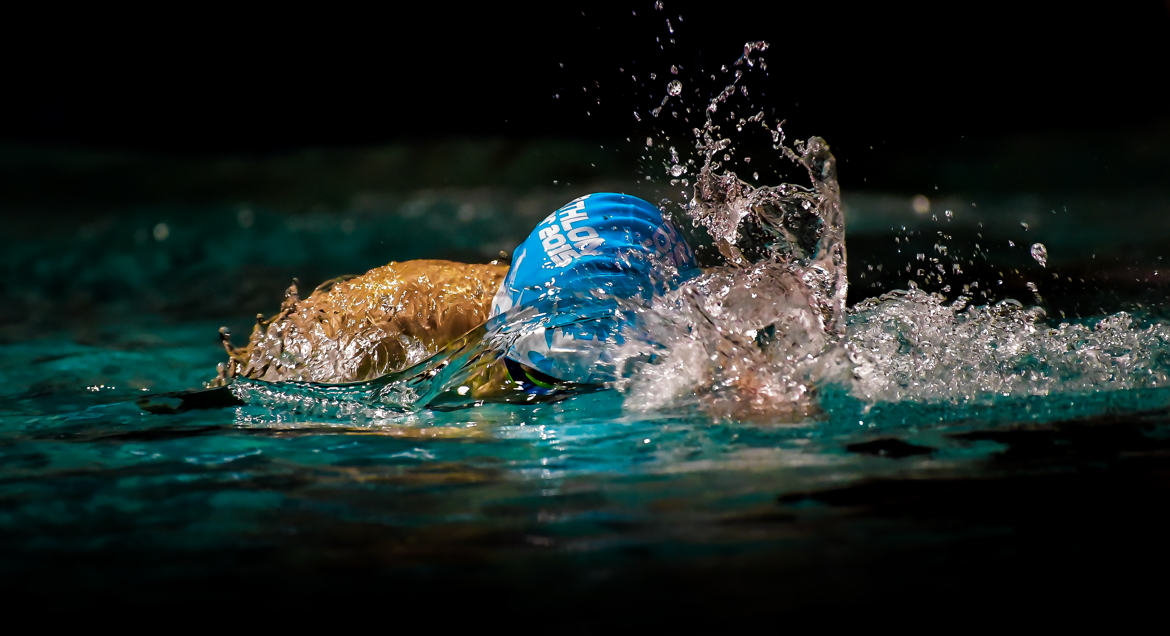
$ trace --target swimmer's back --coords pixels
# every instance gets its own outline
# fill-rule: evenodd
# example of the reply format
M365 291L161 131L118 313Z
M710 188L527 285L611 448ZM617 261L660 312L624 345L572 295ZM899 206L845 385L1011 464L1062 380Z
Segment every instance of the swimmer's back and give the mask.
M508 268L500 264L465 264L442 260L414 260L390 263L359 276L325 283L304 300L297 297L294 289L277 314L256 324L247 345L238 348L228 347L229 359L213 384L222 384L237 376L272 381L298 380L334 383L369 380L417 362L487 320L491 300Z

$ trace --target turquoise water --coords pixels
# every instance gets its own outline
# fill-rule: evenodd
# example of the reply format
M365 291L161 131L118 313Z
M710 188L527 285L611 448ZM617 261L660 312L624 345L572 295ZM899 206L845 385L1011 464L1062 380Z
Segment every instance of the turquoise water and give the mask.
M986 392L987 375L963 379L954 367L917 368L923 383L950 387L943 397L903 383L895 400L887 388L825 383L814 416L736 419L681 402L644 410L613 390L535 406L499 406L354 419L313 416L258 404L153 416L134 404L142 394L198 388L224 356L215 339L219 325L245 334L256 312L272 312L292 275L306 285L394 260L432 256L484 261L513 246L534 223L581 188L622 189L591 182L586 186L404 190L295 209L257 202L113 205L57 211L50 227L32 213L14 216L6 243L0 398L0 571L8 594L48 603L64 594L81 606L119 604L179 605L216 598L225 590L249 590L255 608L303 599L391 598L489 608L527 598L534 616L554 616L594 601L652 619L645 607L732 607L738 617L848 604L861 609L1071 602L1101 595L1100 580L1139 606L1154 593L1123 573L1134 562L1156 571L1168 565L1163 514L1170 439L1170 345L1161 334L1167 309L1160 234L1137 230L1157 226L1168 199L1154 192L1124 205L1134 220L1124 228L1107 221L1113 200L1080 194L966 197L952 218L937 215L947 203L936 194L932 213L916 213L910 194L844 193L850 255L850 305L907 284L902 269L945 228L951 251L975 254L966 276L1003 289L977 305L1012 296L1037 305L1025 282L1039 281L1040 326L1093 325L1123 309L1133 320L1115 331L1132 351L1108 353L1130 377L1081 377L1079 358L1022 360L987 373L1040 373L1053 381L1042 391ZM909 348L880 360L890 370L922 352ZM584 613L575 620L603 628L618 615ZM1027 248L1042 239L1050 256L1042 269ZM864 342L857 313L849 314L851 335ZM920 278L922 288L938 291L948 282ZM1071 351L1084 337L1059 341Z

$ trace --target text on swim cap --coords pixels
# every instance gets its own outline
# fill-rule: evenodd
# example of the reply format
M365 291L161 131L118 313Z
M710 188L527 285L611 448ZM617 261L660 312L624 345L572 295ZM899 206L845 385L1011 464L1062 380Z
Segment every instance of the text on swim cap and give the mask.
M640 244L649 251L653 251L658 257L669 257L676 267L682 267L693 258L690 252L689 247L670 223L665 221L656 228L652 236Z
M557 210L544 219L541 224L547 226L541 228L538 233L543 249L556 267L565 267L583 255L596 255L598 248L605 243L595 229L587 224L574 228L575 224L587 223L589 216L584 210L586 197L582 197Z

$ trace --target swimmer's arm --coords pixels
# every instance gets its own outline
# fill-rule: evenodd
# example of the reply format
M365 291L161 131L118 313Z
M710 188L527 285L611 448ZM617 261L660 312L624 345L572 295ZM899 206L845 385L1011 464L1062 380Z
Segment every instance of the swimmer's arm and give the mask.
M492 363L481 368L455 388L443 392L428 403L428 408L455 408L488 402L529 404L558 401L579 393L595 391L603 387L563 382L546 376L521 365L512 365L528 371L527 377L515 378L502 357ZM538 381L540 389L533 390L533 385Z
M506 366L501 358L477 372L466 384L469 388L469 396L475 400L494 401L507 401L503 399L517 392L517 384L511 378Z
M506 367L501 359L479 369L457 385L444 391L427 402L427 408L441 409L459 408L487 402L515 402L520 395L516 383L511 380Z

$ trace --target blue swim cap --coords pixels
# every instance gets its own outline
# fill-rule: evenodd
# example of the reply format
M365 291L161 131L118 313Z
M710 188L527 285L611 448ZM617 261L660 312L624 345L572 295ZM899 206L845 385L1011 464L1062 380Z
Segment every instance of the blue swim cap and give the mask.
M491 316L515 315L528 308L534 315L524 320L539 327L525 330L509 347L506 356L560 380L584 383L602 383L614 380L617 372L610 354L615 346L625 342L621 331L637 322L638 308L699 273L691 248L655 206L635 196L611 193L593 193L574 200L547 216L514 251L512 265L493 301Z

